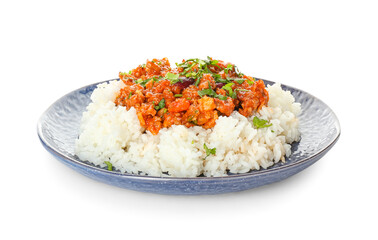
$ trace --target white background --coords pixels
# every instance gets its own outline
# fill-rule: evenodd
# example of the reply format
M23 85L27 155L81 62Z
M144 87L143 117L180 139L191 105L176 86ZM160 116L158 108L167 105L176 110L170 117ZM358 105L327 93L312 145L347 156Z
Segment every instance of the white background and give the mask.
M378 207L377 186L378 175L376 111L377 98L378 14L374 1L194 1L161 1L104 2L92 1L0 1L0 44L1 113L1 186L0 239L105 239L125 238L174 239L377 239L377 222ZM246 74L280 82L307 91L327 103L339 117L342 133L339 141L324 158L306 170L284 181L243 192L210 196L168 196L143 193L122 189L91 180L68 168L53 158L41 145L36 132L36 124L41 114L56 100L65 94L82 86L117 77L119 71L127 71L148 59L168 57L172 64L185 58L207 56L233 62Z

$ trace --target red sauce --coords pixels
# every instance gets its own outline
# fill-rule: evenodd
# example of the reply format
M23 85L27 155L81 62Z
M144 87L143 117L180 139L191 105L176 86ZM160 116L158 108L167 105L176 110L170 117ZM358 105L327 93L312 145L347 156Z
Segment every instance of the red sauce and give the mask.
M126 85L117 95L115 104L119 106L125 106L127 110L134 106L141 125L155 135L163 128L167 128L173 125L185 125L186 127L201 126L206 129L214 127L218 116L229 116L234 110L247 117L259 111L269 101L269 95L262 80L257 81L252 77L239 73L235 65L218 60L211 59L205 60L196 59L184 61L176 68L172 68L167 58L147 60L146 64L141 65L127 73L120 73L119 77Z

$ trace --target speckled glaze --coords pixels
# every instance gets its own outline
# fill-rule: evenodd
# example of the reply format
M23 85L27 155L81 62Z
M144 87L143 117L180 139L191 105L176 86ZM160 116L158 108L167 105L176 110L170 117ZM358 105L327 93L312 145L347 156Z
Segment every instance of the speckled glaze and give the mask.
M84 175L96 180L115 186L139 191L163 194L198 195L203 194L216 194L240 191L257 187L285 179L297 173L311 165L325 155L337 141L340 135L340 126L337 118L331 109L322 101L303 91L282 84L283 89L290 90L297 102L302 103L302 112L299 117L300 123L301 141L292 145L292 155L283 163L277 164L266 170L253 171L243 174L234 174L223 177L174 178L142 176L111 171L94 166L90 163L81 161L74 153L74 143L78 136L81 116L90 102L90 96L98 83L96 83L76 90L62 97L46 110L39 120L37 128L39 137L44 147L61 162ZM273 84L274 82L263 80L267 84Z

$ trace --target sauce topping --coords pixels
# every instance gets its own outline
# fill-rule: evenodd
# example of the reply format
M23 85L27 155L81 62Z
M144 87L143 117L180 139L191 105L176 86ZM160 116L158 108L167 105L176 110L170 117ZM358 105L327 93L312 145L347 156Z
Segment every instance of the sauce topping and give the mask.
M126 86L120 90L115 100L116 106L125 106L127 110L134 106L141 125L155 135L163 128L168 128L173 125L183 125L187 127L200 126L206 129L214 127L219 116L230 116L233 111L237 111L244 116L248 117L259 111L269 101L269 95L262 80L257 80L252 77L242 74L234 64L228 63L208 57L207 60L195 59L182 60L180 64L176 64L177 68L172 68L167 58L150 60L127 73L120 72L119 76Z

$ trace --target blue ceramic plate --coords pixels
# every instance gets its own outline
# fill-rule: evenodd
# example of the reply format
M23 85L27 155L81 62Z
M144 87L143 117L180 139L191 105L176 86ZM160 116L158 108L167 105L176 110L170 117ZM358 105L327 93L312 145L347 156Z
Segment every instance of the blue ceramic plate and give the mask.
M89 102L91 94L96 87L97 83L76 90L62 97L46 110L38 122L38 135L44 147L61 162L84 175L96 180L120 187L139 191L166 194L184 194L188 195L201 194L216 194L246 190L285 179L305 169L325 155L337 141L340 135L340 126L337 118L331 109L319 99L301 90L283 85L283 89L290 90L297 102L302 103L302 112L299 117L300 123L301 141L292 145L292 154L285 162L277 164L266 170L256 170L243 174L235 174L223 177L172 178L133 175L107 170L82 161L74 153L74 143L78 136L81 116ZM263 80L267 84L273 84L274 82Z

